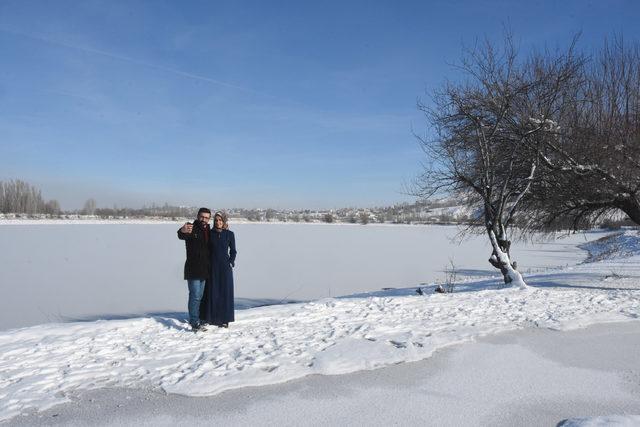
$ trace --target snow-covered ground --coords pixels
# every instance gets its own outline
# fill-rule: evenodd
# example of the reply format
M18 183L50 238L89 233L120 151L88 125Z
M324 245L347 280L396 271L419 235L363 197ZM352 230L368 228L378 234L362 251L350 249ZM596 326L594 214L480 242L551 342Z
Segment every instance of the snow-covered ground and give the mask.
M112 387L156 389L189 396L205 396L240 387L274 384L313 374L335 375L428 358L438 349L500 332L528 328L574 329L597 323L636 320L640 315L640 255L637 250L638 236L634 231L585 246L599 255L596 261L525 276L530 290L498 289L499 280L485 279L460 285L456 294L416 294L414 287L339 298L329 298L303 303L254 308L237 312L237 322L229 329L216 329L194 335L181 317L160 315L138 318L44 325L0 332L0 419L7 419L29 410L42 410L69 400L69 396L82 390Z
M354 425L386 427L392 425L423 426L553 426L570 417L572 425L635 427L640 413L640 368L636 359L640 351L640 322L601 324L570 331L557 331L541 328L529 328L483 337L475 341L448 347L421 361L341 375L313 375L276 385L235 389L213 396L197 398L165 393L156 389L106 388L70 393L71 402L14 418L8 423L13 426L58 426L75 427L98 426L120 427L195 426L276 426L281 427Z
M69 223L40 221L26 222L0 226L0 330L70 320L105 319L184 312L187 289L182 277L185 254L184 243L176 238L177 223L159 224L154 222L122 224L96 224L86 221ZM485 236L473 236L460 245L453 240L459 228L438 226L295 224L235 224L231 226L235 233L239 253L234 274L237 305L241 307L278 303L284 300L303 301L379 290L390 287L403 288L444 279L443 270L452 258L459 271L459 277L491 277L497 273L487 262L490 251ZM586 256L575 244L603 234L590 233L537 244L514 243L514 256L524 274L552 267L576 264Z

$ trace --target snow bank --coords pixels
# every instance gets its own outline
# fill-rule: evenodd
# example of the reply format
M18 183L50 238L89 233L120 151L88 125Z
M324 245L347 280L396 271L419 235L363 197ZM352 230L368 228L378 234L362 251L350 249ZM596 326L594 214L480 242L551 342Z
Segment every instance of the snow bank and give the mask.
M580 245L579 247L589 252L588 262L617 258L622 258L640 254L640 239L636 230L628 230L626 231L617 233Z

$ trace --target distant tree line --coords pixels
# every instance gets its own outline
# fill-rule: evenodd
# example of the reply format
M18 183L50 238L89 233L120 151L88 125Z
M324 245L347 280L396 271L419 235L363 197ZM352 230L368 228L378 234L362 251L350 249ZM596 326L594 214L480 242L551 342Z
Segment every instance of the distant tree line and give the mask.
M125 207L119 208L114 206L113 208L95 208L94 215L104 218L112 218L123 217L136 218L149 217L174 218L187 218L195 216L198 208L192 207L184 207L172 206L166 203L162 206L157 206L154 204L151 206L145 206L139 209L129 208ZM85 203L85 208L81 213L90 214L86 211L87 207Z
M5 213L40 214L47 214L56 215L61 212L60 205L57 200L44 201L40 190L33 186L21 180L11 180L6 182L0 181L0 212Z
M76 214L92 216L98 216L102 218L127 217L150 217L179 218L196 216L197 208L193 207L179 207L166 204L159 206L155 204L138 209L128 208L129 207L98 208L96 201L92 198L88 199L81 210L63 212L57 199L45 201L40 189L22 180L10 180L8 181L0 181L0 214L19 214L36 215L43 214L47 215Z

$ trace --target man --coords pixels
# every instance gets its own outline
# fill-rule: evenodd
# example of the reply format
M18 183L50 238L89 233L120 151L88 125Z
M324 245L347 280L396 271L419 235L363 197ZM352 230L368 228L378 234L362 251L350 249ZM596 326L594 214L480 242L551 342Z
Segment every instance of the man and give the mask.
M210 265L210 254L209 247L210 229L209 222L211 218L211 211L207 208L200 208L198 212L197 219L192 223L185 223L178 231L178 238L185 241L186 251L186 260L184 270L184 279L187 280L189 295L188 302L189 322L194 332L205 329L200 325L200 305L203 295L206 281L209 277Z

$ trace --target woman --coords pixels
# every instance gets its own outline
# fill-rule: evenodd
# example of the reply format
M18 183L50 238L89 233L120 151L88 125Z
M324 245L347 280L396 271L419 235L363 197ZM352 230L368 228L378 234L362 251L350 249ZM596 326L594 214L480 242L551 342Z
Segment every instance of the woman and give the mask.
M228 230L227 215L217 211L214 215L214 227L209 240L210 258L210 278L207 282L200 308L200 317L202 322L226 328L230 322L234 322L234 296L232 268L235 264L236 252L234 233Z

